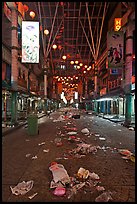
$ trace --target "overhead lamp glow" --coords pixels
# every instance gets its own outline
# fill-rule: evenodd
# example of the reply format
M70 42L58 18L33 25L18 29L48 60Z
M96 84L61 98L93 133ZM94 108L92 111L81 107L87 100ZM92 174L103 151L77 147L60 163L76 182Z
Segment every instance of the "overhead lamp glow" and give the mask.
M50 34L49 33L49 32L46 28L44 31L45 36L46 35Z
M74 64L74 61L71 61L70 64Z
M53 49L57 49L57 45L55 43L52 47Z
M81 63L78 65L83 66L83 64Z
M78 61L76 59L75 64L78 64Z
M89 66L86 65L83 67L87 68Z
M80 69L80 66L77 66L77 69Z
M66 58L65 54L62 58L63 59L65 60Z
M35 17L35 12L31 11L30 12L29 14L32 19Z

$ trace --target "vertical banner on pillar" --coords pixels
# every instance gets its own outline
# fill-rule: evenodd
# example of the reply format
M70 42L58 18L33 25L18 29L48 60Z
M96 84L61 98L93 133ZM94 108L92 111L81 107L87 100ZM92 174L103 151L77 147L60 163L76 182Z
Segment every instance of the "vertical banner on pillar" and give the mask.
M108 63L108 68L122 68L123 66L123 49L124 37L124 33L121 31L109 31L107 34L107 49L108 53L107 57Z
M22 21L22 62L25 63L39 63L39 22L27 21Z
M61 94L63 89L62 88L62 83L58 83L58 94Z
M83 89L82 82L79 82L78 87L78 91L79 95L82 95L83 91Z

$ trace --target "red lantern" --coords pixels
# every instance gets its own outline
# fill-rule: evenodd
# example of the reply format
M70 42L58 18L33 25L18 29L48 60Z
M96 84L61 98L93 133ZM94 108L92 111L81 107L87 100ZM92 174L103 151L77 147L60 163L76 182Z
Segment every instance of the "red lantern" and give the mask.
M40 24L40 31L42 31L42 26Z
M28 10L28 6L24 4L23 8L24 6L24 11L27 12Z

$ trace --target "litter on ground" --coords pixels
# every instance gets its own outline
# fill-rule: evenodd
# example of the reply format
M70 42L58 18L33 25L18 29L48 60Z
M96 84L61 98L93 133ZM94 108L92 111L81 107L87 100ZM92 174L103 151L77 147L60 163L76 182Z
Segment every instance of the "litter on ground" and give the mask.
M19 194L24 195L25 194L32 189L34 182L35 181L31 180L26 182L24 181L22 182L17 185L18 186L12 187L10 185L10 188L13 194L17 195L21 195Z

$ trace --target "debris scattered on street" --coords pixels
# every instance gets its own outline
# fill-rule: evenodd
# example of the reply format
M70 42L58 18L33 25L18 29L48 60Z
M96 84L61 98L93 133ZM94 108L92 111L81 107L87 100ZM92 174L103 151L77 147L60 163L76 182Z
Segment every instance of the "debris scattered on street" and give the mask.
M97 174L93 172L94 173L89 173L89 177L92 179L98 180L99 179L100 179L98 175Z
M100 137L98 138L101 140L106 140L106 138Z
M45 144L45 142L43 142L41 143L37 144L40 146Z
M96 202L108 202L109 200L113 200L111 196L111 193L109 192L105 192L103 193L96 198L95 201Z
M76 132L69 132L66 134L71 135L76 135L78 133Z
M38 155L32 157L33 160L39 158L36 156Z
M73 186L71 190L69 196L68 194L68 199L69 199L75 194L76 194L78 190L85 186L85 182L80 182L80 183Z
M133 127L129 127L129 130L134 130L134 128Z
M57 187L53 192L54 195L58 196L62 196L66 193L66 189L63 187Z
M31 180L26 182L24 181L22 182L17 185L18 186L12 187L10 186L12 193L16 195L20 195L18 194L24 195L25 194L32 189L34 182L35 181Z
M126 149L120 149L118 150L120 154L125 155L121 158L128 160L132 160L130 161L135 162L135 155L130 151Z
M62 146L62 143L61 138L55 138L54 141L57 147L58 146Z
M55 183L59 181L60 181L65 185L69 183L70 183L70 179L68 174L63 165L61 164L56 163L52 165L49 167L49 169L52 173L53 175L53 179Z
M81 132L85 134L89 134L90 131L86 128L82 129Z
M77 177L81 179L82 178L83 179L87 179L89 175L89 171L81 167L80 168L77 173Z
M48 153L49 151L49 149L45 149L42 151Z
M32 154L29 153L25 155L27 156L25 157L28 157Z
M34 194L28 197L29 199L33 199L38 193L34 193Z
M102 186L96 186L97 191L104 191L106 189Z

